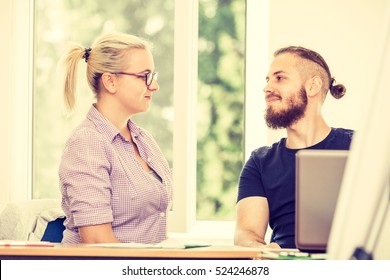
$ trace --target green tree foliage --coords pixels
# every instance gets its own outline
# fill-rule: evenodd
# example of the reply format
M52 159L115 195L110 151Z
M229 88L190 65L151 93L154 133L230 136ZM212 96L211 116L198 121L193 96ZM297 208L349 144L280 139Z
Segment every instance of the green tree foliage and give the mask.
M243 164L243 115L244 93L244 59L245 25L245 1L235 0L201 0L199 8L199 75L198 98L198 124L197 177L197 215L199 219L232 219L235 211L238 178Z

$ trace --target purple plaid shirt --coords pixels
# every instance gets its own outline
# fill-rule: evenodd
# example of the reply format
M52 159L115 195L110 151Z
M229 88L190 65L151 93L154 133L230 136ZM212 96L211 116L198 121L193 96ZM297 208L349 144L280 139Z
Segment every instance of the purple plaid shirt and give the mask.
M167 213L172 197L172 173L168 163L152 136L129 119L128 126L142 158L157 173L157 177L147 173L137 159L132 143L124 138L116 127L103 116L96 108L92 106L85 121L76 129L66 144L59 169L59 173L62 196L62 207L67 217L65 223L66 228L62 243L80 243L81 239L78 231L78 227L111 223L115 237L122 242L157 243L167 238Z

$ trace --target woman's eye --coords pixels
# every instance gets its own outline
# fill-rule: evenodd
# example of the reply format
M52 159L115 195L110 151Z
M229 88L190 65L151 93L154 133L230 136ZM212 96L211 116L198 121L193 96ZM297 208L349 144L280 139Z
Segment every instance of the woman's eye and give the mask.
M136 76L140 79L146 80L147 79L147 75L146 74L142 75L144 74L139 74L141 75Z

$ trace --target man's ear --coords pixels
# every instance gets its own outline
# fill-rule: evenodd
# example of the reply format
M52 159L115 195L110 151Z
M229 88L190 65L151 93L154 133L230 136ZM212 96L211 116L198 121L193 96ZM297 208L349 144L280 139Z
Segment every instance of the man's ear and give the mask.
M113 94L117 93L116 92L117 82L116 77L114 74L108 73L103 73L101 77L103 87L110 93Z
M306 90L307 94L309 97L313 97L320 93L321 93L322 84L322 80L319 76L315 76L307 80L306 85Z

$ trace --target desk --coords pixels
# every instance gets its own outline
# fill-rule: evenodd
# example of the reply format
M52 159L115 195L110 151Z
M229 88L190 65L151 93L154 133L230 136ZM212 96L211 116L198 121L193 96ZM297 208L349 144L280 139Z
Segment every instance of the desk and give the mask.
M261 255L261 249L257 248L251 248L236 246L214 246L197 248L183 249L157 249L125 248L113 248L91 247L79 244L62 244L58 243L53 247L19 246L0 246L0 259L248 259L259 258Z

